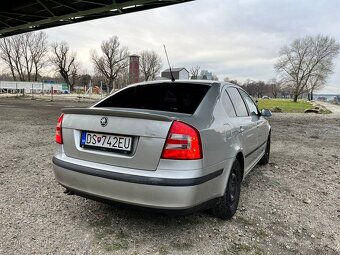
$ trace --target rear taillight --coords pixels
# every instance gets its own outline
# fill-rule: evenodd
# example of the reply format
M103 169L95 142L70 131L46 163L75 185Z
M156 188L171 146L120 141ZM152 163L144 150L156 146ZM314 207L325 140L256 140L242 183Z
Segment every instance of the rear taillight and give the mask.
M57 125L56 127L55 138L57 143L59 144L63 144L62 131L62 124L64 113L62 113L58 119Z
M202 153L201 142L199 133L196 129L189 125L185 123L177 121L174 121L170 129L162 154L162 158L165 159L190 160L199 159L203 158Z

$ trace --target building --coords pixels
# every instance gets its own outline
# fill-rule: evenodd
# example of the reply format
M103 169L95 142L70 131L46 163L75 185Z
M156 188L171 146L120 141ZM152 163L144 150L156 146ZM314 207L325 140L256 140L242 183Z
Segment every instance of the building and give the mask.
M189 72L186 68L182 67L183 68L171 68L173 75L173 76L176 80L180 79L187 80L189 79ZM166 69L161 73L161 77L164 78L171 79L171 76L170 69Z
M140 72L139 67L139 56L137 55L130 55L129 60L129 84L138 83L139 81L139 76Z

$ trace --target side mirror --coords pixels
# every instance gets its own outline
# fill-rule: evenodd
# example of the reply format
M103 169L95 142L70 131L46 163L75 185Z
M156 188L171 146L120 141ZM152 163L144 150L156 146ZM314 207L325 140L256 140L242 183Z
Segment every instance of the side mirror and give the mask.
M271 111L267 109L262 109L261 114L261 116L266 117L271 117L272 115Z

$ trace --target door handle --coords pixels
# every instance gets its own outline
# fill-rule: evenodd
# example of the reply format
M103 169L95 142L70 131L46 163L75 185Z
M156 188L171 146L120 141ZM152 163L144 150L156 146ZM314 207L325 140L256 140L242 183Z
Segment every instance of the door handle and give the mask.
M239 131L241 133L243 133L245 130L241 125Z

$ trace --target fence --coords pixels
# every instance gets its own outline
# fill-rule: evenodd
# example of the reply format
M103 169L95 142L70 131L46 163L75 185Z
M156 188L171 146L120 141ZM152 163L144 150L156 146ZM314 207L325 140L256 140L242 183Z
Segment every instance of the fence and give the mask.
M23 93L21 94L28 93L35 94L44 93L48 93L52 94L64 92L62 84L55 84L39 82L27 82L7 81L0 81L0 93Z
M105 97L110 94L102 90L102 83L98 86L75 86L71 94L69 89L65 89L65 85L61 84L54 83L32 82L6 81L0 81L0 96L8 97L19 96L29 96L33 99L47 99L52 101L57 100L76 100L79 102L84 99L87 100L99 100Z

